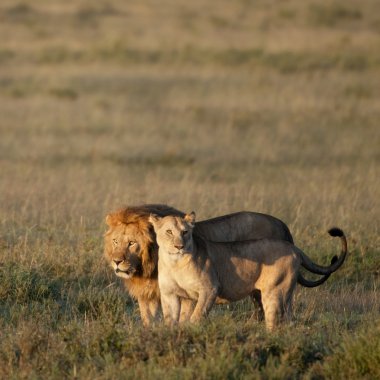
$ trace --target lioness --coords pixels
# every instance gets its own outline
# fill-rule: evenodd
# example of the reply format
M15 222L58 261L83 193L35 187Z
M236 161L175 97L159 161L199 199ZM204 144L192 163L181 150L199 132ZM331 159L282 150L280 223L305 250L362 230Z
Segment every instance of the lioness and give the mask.
M192 231L195 225L195 214L191 213L183 217L173 216L159 217L151 214L150 219L156 233L159 249L158 272L158 281L161 294L161 303L166 323L179 322L181 299L188 299L197 301L195 308L190 317L190 322L197 322L209 312L217 297L231 302L239 300L260 291L264 312L266 325L269 330L273 330L280 318L290 313L293 292L296 285L300 267L306 256L301 250L291 243L281 240L267 239L261 240L224 243L209 242L193 235ZM347 253L347 242L344 234L339 228L334 228L329 231L331 236L339 236L342 241L342 255L338 261L343 261ZM333 271L340 267L335 264L331 265Z
M157 272L158 250L155 233L149 221L149 217L151 213L161 216L173 215L178 216L185 216L183 212L169 206L160 204L150 204L140 206L128 207L107 215L106 220L109 228L104 237L105 257L114 270L116 275L122 278L127 289L132 297L137 298L143 323L148 326L156 317L160 301L160 297L157 279ZM238 240L259 239L267 238L280 239L293 242L292 237L286 225L280 220L269 215L251 212L239 212L195 223L193 234L207 240L225 242ZM297 279L301 285L310 287L319 285L327 279L331 272L331 267L322 267L310 262L305 261L302 265L311 272L324 275L321 279L314 281L308 281L301 276ZM188 304L183 308L184 314L192 306Z

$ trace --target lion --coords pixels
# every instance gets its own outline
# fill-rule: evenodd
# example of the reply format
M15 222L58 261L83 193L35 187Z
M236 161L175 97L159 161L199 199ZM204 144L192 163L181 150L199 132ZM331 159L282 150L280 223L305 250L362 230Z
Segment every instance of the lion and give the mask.
M290 318L293 294L297 281L301 264L304 260L309 260L305 254L293 244L287 241L275 239L252 240L223 243L212 242L193 235L192 231L195 226L195 213L193 212L182 217L176 216L159 217L152 214L149 219L155 230L157 243L159 247L158 272L158 281L161 294L161 303L165 321L169 324L177 323L180 319L181 299L196 301L196 305L189 318L190 322L199 322L201 318L207 315L217 298L223 301L234 302L260 292L264 313L266 326L268 330L272 331L283 317ZM332 265L331 272L336 271L344 261L347 253L347 242L343 231L338 228L329 229L330 236L340 236L342 243L342 256Z
M149 204L139 206L127 207L107 215L106 222L109 228L104 237L104 251L105 257L118 277L122 278L129 293L133 298L137 299L143 324L147 326L156 320L160 304L160 295L157 278L158 248L153 228L149 221L149 217L151 213L162 217L171 215L184 217L185 213L167 205L159 204ZM194 223L193 234L207 240L223 242L242 240L271 238L284 240L293 243L293 238L287 226L280 220L272 216L264 214L244 211ZM301 276L297 279L301 285L309 287L317 286L326 281L330 274L329 267L318 266L311 262L302 265L307 265L306 269L314 273L325 275L317 281L308 281ZM183 310L184 316L191 308L191 304L184 301ZM260 300L256 298L260 307Z

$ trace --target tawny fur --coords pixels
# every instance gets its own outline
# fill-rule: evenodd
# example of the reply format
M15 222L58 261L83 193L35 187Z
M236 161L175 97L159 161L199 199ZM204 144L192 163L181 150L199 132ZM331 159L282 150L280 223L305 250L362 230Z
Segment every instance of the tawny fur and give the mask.
M157 273L158 249L155 234L148 218L151 213L162 217L170 215L184 216L184 213L172 207L161 204L149 204L139 206L127 207L106 216L106 222L109 228L104 237L104 248L105 257L115 271L120 270L116 275L122 278L127 289L131 296L137 299L141 310L150 311L142 314L143 323L147 325L155 320L160 303ZM224 242L229 241L268 238L280 239L292 242L292 237L286 225L278 219L268 215L250 212L240 212L203 221L197 222L194 231L194 236L200 236L208 240ZM329 273L323 279L313 282L306 282L307 286L316 286L328 279ZM115 238L121 241L117 247L112 243ZM131 247L126 244L132 240L138 243ZM130 271L129 275L122 271ZM120 262L117 267L115 260Z
M165 320L167 324L177 323L180 319L180 308L182 300L192 300L197 302L193 311L188 313L189 320L196 323L209 312L217 297L229 301L236 301L249 296L257 297L259 292L267 327L271 331L284 316L290 317L293 291L296 285L300 267L304 255L302 251L291 243L285 241L269 239L229 243L220 243L208 242L198 237L193 237L192 232L195 220L195 213L181 217L168 216L163 218L152 215L150 220L154 227L157 237L157 242L159 246L158 279L161 295L161 302ZM346 248L346 241L343 232L341 232L342 246Z

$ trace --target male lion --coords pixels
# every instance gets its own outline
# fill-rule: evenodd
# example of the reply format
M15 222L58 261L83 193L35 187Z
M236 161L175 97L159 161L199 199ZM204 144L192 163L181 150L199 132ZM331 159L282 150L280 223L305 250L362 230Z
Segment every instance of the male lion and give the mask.
M158 281L161 294L161 301L165 322L171 324L179 321L180 315L181 299L193 300L197 302L195 308L190 317L190 322L197 322L208 313L217 298L231 302L240 300L250 295L260 292L264 311L266 325L269 330L273 330L281 317L290 315L293 291L296 285L300 267L306 256L301 250L291 243L283 240L268 239L223 243L210 242L199 237L193 236L192 231L195 225L195 216L194 212L183 217L175 216L158 217L151 214L150 221L154 227L159 248L158 273ZM347 242L344 234L339 228L334 228L329 231L331 236L340 236L343 249L341 257L332 267L332 272L339 267L338 261L343 262L347 253Z
M107 215L106 219L109 229L104 236L105 250L105 257L114 270L116 275L122 278L131 296L137 299L144 325L149 325L156 317L160 302L160 297L157 279L158 248L154 231L149 221L150 213L163 217L169 215L184 216L184 213L169 206L158 204L149 204L135 207L128 207L114 213ZM195 223L194 234L207 240L223 242L242 240L270 238L285 240L292 243L293 239L286 225L280 220L269 215L251 212L239 212ZM321 285L331 274L330 267L320 267L309 261L302 264L311 272L324 275L321 279L314 281L308 281L301 276L297 279L301 285L310 287ZM188 303L182 307L185 315L192 305Z

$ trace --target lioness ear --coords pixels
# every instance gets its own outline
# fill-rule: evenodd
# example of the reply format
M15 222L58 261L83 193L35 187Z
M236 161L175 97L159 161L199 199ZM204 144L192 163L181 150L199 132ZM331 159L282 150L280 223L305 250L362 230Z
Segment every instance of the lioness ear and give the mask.
M107 225L111 227L112 226L120 225L121 223L121 221L116 219L112 214L108 214L105 221Z
M162 218L154 214L150 214L149 218L149 222L155 227L159 225L158 224Z
M190 214L186 214L184 218L186 222L190 224L192 228L193 227L194 227L195 222L195 218L196 216L194 211L193 210Z

